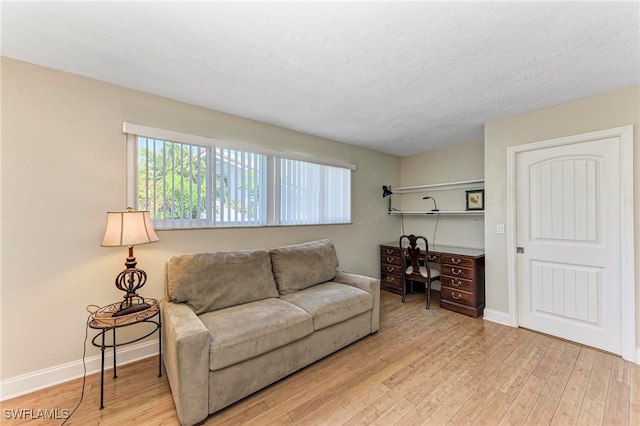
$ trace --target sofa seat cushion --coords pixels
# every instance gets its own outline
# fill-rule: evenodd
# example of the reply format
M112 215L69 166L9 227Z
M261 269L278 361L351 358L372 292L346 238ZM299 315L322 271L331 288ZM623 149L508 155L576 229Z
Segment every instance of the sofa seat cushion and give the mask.
M307 288L320 283L327 282L335 278L338 265L338 259L332 240L326 239L306 243L274 248L270 250L273 272L279 293L285 295Z
M331 282L321 284L283 296L282 299L300 307L312 315L314 330L319 330L354 317L367 311L373 309L373 297L367 292L355 287L343 284Z
M220 310L205 313L198 316L212 335L212 341L210 349L210 370L214 371L260 355L309 335L313 332L313 321L311 315L303 309L295 305L277 298L271 298L235 306Z
M278 292L272 272L270 254L265 250L241 250L236 251L193 254L172 257L167 265L167 284L168 300L177 303L187 303L198 314L264 299L278 297Z

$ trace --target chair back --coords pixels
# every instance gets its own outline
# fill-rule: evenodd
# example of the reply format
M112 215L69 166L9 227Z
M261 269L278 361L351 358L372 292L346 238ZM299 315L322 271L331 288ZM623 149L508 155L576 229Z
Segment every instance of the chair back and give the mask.
M407 281L417 281L424 282L427 295L426 309L430 309L431 291L431 279L440 279L440 272L436 270L432 272L428 262L429 256L429 247L427 239L422 236L411 235L402 235L399 240L399 246L403 255L402 266L403 270L402 281L402 302L405 303L405 296L407 292ZM424 251L421 250L417 243L421 240L424 242ZM405 252L402 244L405 239L409 241ZM405 258L409 259L410 265L406 265Z
M404 267L403 272L407 275L411 275L415 274L420 275L420 262L422 259L423 266L427 266L427 271L429 271L428 264L428 252L429 252L427 239L423 236L416 236L413 234L408 235L402 235L399 240L399 245L402 249L403 240L408 240L407 252L407 256L410 262L410 264ZM424 242L425 246L424 253L417 244L421 240Z

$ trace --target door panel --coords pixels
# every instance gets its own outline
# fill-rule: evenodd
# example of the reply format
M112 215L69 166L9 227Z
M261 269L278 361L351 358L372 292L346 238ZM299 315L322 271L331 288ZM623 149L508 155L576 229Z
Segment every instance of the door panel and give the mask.
M620 223L616 208L621 203L618 180L618 140L613 138L552 147L518 153L516 161L517 181L517 245L524 248L524 253L518 255L518 299L519 321L521 326L619 354L621 350L620 281Z
M532 302L532 310L542 314L546 313L551 315L563 317L568 320L579 321L597 325L599 321L599 314L601 310L599 293L601 293L600 282L600 269L569 266L533 261L531 274Z
M587 159L557 159L530 166L531 176L530 188L532 200L531 205L531 239L549 239L569 241L597 241L598 217L597 213L601 209L598 205L598 177L596 173L601 167L600 158L591 158Z

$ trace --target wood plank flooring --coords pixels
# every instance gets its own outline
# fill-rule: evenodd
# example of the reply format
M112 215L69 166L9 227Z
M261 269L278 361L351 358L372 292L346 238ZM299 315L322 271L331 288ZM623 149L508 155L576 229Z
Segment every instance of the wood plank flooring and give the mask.
M438 293L434 292L431 311L424 310L425 293L409 295L405 304L400 303L400 297L383 291L381 299L381 329L377 334L366 338L209 417L206 425L523 425L640 425L640 367L616 356L523 329L516 329L442 310L438 306ZM157 357L119 367L118 379L106 378L104 410L99 410L100 383L98 374L87 377L84 401L66 425L178 425L167 377L157 378ZM57 410L62 418L65 410L72 411L80 399L81 379L3 402L1 424L6 425L37 424L61 424L63 419L13 419L10 410Z

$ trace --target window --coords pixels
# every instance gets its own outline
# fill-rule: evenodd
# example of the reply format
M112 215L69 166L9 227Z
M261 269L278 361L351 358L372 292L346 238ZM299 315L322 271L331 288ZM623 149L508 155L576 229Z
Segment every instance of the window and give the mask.
M125 123L124 130L128 133L129 179L129 202L133 202L138 210L149 210L156 229L196 228L204 227L292 225L349 223L351 216L351 172L356 166L328 160L301 158L301 155L283 153L245 145L233 147L229 144L201 137Z
M138 162L137 173L137 205L139 210L149 210L155 225L160 228L183 227L237 226L265 225L266 221L266 204L261 202L265 197L266 156L247 152L161 140L138 136L137 141Z
M347 169L282 158L276 158L276 193L279 189L280 199L279 224L303 224L340 223L350 221L350 171Z

